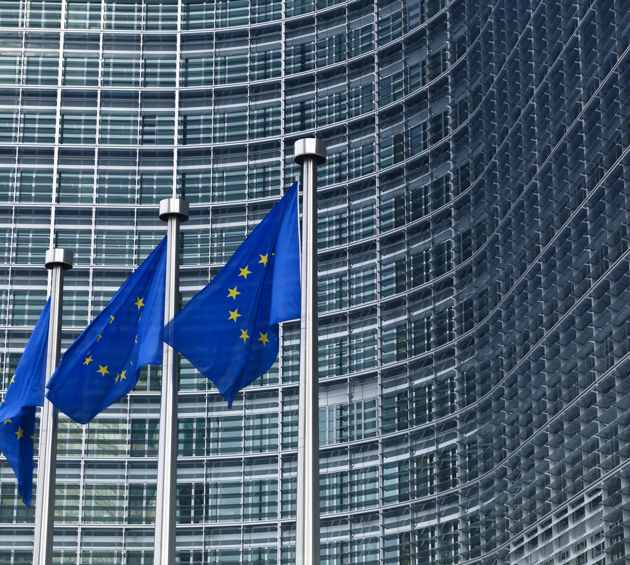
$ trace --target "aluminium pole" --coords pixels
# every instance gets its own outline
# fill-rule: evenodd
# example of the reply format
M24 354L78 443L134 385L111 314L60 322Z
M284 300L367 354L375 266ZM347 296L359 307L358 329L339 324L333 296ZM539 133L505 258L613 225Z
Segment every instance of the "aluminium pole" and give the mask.
M40 419L39 458L38 466L33 561L33 565L52 565L52 548L54 519L58 409L45 397ZM56 248L47 250L45 258L45 268L52 270L52 282L46 368L46 383L50 379L60 360L63 291L64 271L72 268L73 254L70 250Z
M326 144L317 138L303 138L294 143L294 160L303 167L303 194L301 274L301 295L299 391L297 484L296 547L296 565L320 565L320 512L319 489L319 414L318 357L317 235L317 166L326 162Z
M164 343L163 352L159 436L154 549L154 565L171 565L175 563L176 523L177 433L177 357L172 347ZM179 240L180 224L189 218L189 205L185 199L169 198L160 201L159 218L168 223L164 323L165 327L174 317L179 308Z

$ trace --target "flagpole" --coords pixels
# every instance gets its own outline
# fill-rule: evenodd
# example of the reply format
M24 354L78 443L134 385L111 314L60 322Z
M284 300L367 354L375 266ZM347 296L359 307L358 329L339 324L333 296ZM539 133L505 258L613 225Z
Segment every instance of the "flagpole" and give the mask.
M39 455L35 516L34 547L33 565L52 565L52 547L54 518L58 411L46 397L41 413L40 422ZM73 254L70 250L54 248L47 250L45 258L45 268L52 270L52 284L48 338L46 373L46 382L50 379L60 360L63 290L64 272L73 267Z
M317 243L317 166L326 162L326 146L324 141L314 138L303 138L294 143L294 160L303 167L303 196L301 274L301 296L299 392L296 539L296 565L320 565L320 513L319 490L319 431L318 346Z
M162 379L158 455L158 467L154 548L154 565L171 565L175 563L176 521L177 447L177 360L174 349L165 343L163 349ZM160 201L159 218L168 223L164 322L165 326L173 319L179 308L179 242L180 224L189 218L189 206L187 200L171 198Z

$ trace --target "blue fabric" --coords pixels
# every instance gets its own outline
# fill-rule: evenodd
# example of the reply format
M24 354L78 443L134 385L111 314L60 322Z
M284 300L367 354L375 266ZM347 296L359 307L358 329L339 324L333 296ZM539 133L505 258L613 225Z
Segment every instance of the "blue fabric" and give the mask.
M78 423L86 424L109 406L130 392L137 383L140 368L147 364L161 365L163 346L159 336L164 321L166 237L154 251L124 283L109 303L68 349L47 385L48 389L47 396L56 407Z
M32 499L34 438L36 407L43 406L47 351L50 305L50 298L43 310L12 378L0 408L0 449L13 469L18 481L18 491L25 505L30 507Z
M278 322L298 318L300 314L300 279L297 201L297 182L248 237L214 279L190 301L164 330L163 339L183 355L204 375L215 383L219 391L231 406L237 392L266 372L273 365L278 353Z

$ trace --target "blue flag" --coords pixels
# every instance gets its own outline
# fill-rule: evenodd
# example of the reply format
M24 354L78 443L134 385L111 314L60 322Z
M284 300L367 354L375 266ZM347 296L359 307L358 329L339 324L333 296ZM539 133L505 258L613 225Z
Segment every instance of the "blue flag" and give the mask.
M109 406L130 392L137 383L140 368L147 364L162 364L162 344L159 335L164 319L166 244L165 237L154 251L123 284L109 303L68 349L47 385L47 397L60 410L78 423L86 424Z
M300 317L300 280L297 202L297 182L248 237L214 279L192 299L163 331L163 339L189 360L201 373L214 382L231 408L236 393L266 372L273 365L278 353L278 322Z
M32 494L35 417L37 406L43 406L49 324L50 300L48 300L29 340L0 406L0 449L14 470L18 483L18 491L25 505L30 507Z

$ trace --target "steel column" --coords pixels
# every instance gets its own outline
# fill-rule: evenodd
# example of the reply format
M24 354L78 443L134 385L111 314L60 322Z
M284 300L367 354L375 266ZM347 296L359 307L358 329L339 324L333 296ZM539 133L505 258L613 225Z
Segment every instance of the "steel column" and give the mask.
M174 349L165 343L163 349L163 355L158 460L158 467L154 548L154 565L172 565L175 561L176 527L177 441L177 357ZM182 199L171 198L160 201L159 218L168 223L164 322L165 326L174 318L179 306L179 241L180 223L188 219L189 211L188 202Z
M54 521L58 411L45 397L40 419L39 455L36 499L33 565L52 565L52 548ZM72 268L73 252L63 249L50 249L46 252L45 266L52 271L52 282L46 369L46 383L50 379L60 360L64 271Z
M297 140L294 147L294 160L303 167L303 194L301 276L300 367L298 442L296 548L296 565L320 565L320 511L319 488L319 415L318 366L317 226L317 166L326 162L326 147L324 141L313 138Z

